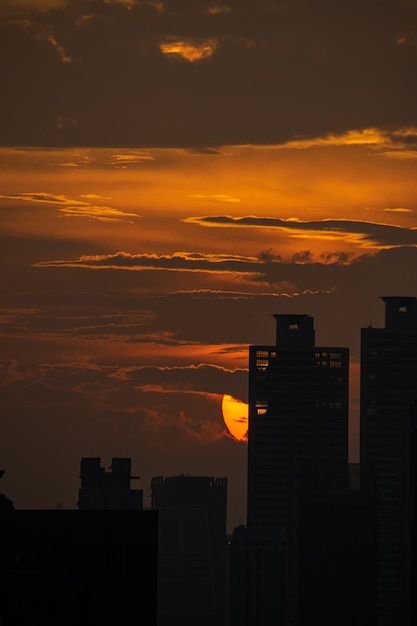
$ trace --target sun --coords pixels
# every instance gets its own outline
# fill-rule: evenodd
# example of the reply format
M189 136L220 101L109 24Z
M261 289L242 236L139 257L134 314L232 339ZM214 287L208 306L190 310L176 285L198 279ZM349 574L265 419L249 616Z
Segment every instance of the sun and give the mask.
M247 441L248 419L248 404L237 399L230 395L223 395L222 404L222 411L223 419L228 430L235 439L241 441Z

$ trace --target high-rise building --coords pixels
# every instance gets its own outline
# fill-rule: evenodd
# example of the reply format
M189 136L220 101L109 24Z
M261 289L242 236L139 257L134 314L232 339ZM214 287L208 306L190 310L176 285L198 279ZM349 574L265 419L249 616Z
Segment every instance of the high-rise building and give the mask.
M360 459L362 464L375 467L377 479L377 520L378 626L407 626L415 621L410 622L411 598L415 593L415 588L411 589L413 541L412 527L415 504L415 487L417 400L417 297L382 297L385 304L385 328L363 328L361 334L361 401L360 424Z
M348 384L349 350L344 347L319 347L315 345L315 334L312 317L307 315L280 315L274 315L276 322L276 344L272 346L251 346L249 352L249 420L248 443L248 498L247 521L248 527L296 527L297 487L300 470L304 464L321 463L347 466L348 460Z
M300 479L305 468L322 466L328 472L347 479L348 451L348 407L349 351L344 347L324 347L315 345L315 333L312 316L302 314L276 314L276 345L256 345L249 348L249 408L247 498L247 532L245 541L240 541L240 546L246 550L246 558L252 558L248 548L255 532L258 546L263 542L267 530L275 530L274 546L280 546L275 578L280 580L280 589L275 589L275 598L281 598L274 614L270 612L274 605L264 592L252 601L264 604L251 613L259 615L251 624L270 624L272 619L276 624L297 624L297 611L299 548ZM258 580L264 575L260 558ZM282 595L282 589L286 590L286 599Z

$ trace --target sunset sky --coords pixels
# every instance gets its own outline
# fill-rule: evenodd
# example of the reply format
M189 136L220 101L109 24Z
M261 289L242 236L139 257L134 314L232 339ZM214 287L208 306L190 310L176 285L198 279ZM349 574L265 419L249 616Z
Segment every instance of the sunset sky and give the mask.
M350 457L357 461L359 344L361 326L383 326L383 295L417 295L417 0L233 0L223 3L201 0L0 0L0 253L1 257L0 324L0 467L6 470L0 486L18 508L76 508L81 456L99 456L106 467L114 456L132 457L132 472L142 478L131 486L144 489L146 507L151 477L182 474L229 476L229 530L246 520L246 442L234 439L221 416L223 395L246 402L248 345L275 343L274 313L306 313L314 316L317 345L349 346L351 356Z

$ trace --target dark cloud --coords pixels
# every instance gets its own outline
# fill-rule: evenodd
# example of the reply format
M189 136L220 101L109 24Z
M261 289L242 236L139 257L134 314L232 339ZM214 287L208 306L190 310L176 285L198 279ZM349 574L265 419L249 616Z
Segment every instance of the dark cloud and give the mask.
M158 270L211 272L241 272L248 273L260 271L260 264L254 259L237 255L192 253L176 253L172 255L142 254L134 254L122 252L116 254L106 255L83 256L77 259L43 261L35 265L39 267L72 267L139 270L147 269Z
M252 216L242 217L221 216L194 217L186 218L185 221L199 224L203 226L236 227L267 228L274 228L284 230L290 234L294 231L306 233L306 237L310 233L322 233L338 235L349 235L358 236L358 243L369 244L376 244L376 246L400 246L417 245L417 229L365 221L337 219L336 220L328 219L317 221L290 220L268 217L256 217Z
M188 341L238 344L251 342L253 320L265 327L260 318L282 308L294 312L297 308L314 309L320 317L335 307L342 317L356 307L358 313L357 322L361 326L367 310L374 310L379 296L385 293L413 294L415 290L413 269L417 264L417 247L399 246L353 258L343 252L323 253L316 262L307 250L291 260L284 261L272 250L261 252L257 258L230 255L178 254L171 255L129 254L79 256L70 260L42 261L30 270L43 285L43 291L36 296L35 302L43 302L47 308L42 317L58 320L54 331L56 335L117 338L124 341L145 343L155 341L168 345ZM229 288L203 288L201 275L220 277L230 275ZM173 271L180 277L187 274L191 277L186 289L164 276ZM8 296L8 306L33 303L35 296L28 291L27 296L12 299ZM237 276L245 277L245 291L232 288ZM348 322L341 335L348 333L350 338L354 337L353 322ZM34 325L39 316L30 313L25 322ZM138 289L142 290L139 310L136 293ZM336 334L337 318L329 324ZM141 269L139 278L135 272L122 270ZM407 238L413 232L404 229ZM85 315L91 309L91 318ZM44 291L49 282L50 290Z
M70 0L66 3L50 1L6 3L1 11L0 74L4 94L0 127L3 145L152 146L215 146L229 144L282 142L297 136L321 136L328 131L339 132L353 128L407 126L416 122L417 87L414 78L417 50L409 25L416 21L415 4L387 0L376 8L373 0L350 2L349 7L326 0L272 3L268 0L227 2L227 10L214 12L212 2L113 2Z
M211 393L220 395L228 394L246 401L247 369L240 368L232 369L208 364L200 363L196 365L165 367L133 366L126 368L120 368L110 376L139 383L143 385L160 385L162 389L177 391L187 391Z

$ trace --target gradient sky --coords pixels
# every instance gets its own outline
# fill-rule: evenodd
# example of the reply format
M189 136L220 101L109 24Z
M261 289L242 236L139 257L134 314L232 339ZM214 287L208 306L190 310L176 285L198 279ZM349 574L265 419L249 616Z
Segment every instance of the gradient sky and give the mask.
M0 251L2 272L0 278L0 466L7 470L0 486L18 508L76 507L81 456L99 456L106 467L114 456L131 456L133 473L142 477L134 487L144 489L146 506L151 476L186 473L229 477L229 529L245 521L246 445L227 432L221 409L223 394L246 401L248 344L274 344L274 313L306 313L314 316L317 345L349 346L351 353L350 459L357 460L359 340L362 325L383 326L382 295L416 295L417 241L417 0L289 1L243 0L220 3L199 0L1 0L0 7Z

